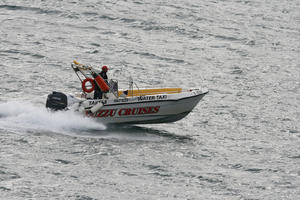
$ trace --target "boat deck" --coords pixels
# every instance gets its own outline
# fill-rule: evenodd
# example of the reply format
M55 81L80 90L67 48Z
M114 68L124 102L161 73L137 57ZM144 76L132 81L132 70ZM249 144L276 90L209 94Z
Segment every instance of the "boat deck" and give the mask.
M126 90L119 90L118 92L118 96L125 96L123 97L130 96L143 96L148 95L165 94L169 94L180 93L182 92L182 88L154 88L150 89L144 89Z

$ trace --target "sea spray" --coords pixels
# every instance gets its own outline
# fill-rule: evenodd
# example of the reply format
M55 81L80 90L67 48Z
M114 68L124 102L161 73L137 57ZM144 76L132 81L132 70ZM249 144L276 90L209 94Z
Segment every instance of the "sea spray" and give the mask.
M105 130L105 126L102 124L72 111L61 111L53 112L49 111L41 105L34 105L29 102L21 102L16 101L10 102L0 103L0 128L6 128L23 131L35 129L35 130L39 130L57 132L66 132L92 130Z

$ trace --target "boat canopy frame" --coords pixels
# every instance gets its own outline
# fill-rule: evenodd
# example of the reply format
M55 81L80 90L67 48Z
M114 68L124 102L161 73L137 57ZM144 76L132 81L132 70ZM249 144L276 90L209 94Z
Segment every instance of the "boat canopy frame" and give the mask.
M81 76L85 77L84 78L84 79L91 78L92 78L92 73L96 73L98 74L94 68L92 66L86 65L81 64L74 60L72 64L71 62L71 66L81 83L82 84L84 80ZM107 93L111 93L117 98L119 97L118 92L118 81L113 79L109 79L109 82L107 83L109 86L109 92ZM87 94L85 93L87 92L83 91L84 94Z

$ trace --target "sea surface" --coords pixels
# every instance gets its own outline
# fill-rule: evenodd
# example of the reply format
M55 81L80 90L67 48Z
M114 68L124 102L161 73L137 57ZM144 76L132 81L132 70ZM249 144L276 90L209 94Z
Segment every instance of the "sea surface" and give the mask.
M0 0L0 199L74 199L78 200L115 199L160 200L238 199L249 200L300 199L300 0L294 0L143 0L86 0L82 1L66 0ZM175 123L134 126L107 126L71 112L49 113L45 108L46 96L54 90L69 93L79 92L82 86L69 65L74 59L81 63L88 64L100 69L103 64L109 67L108 77L120 80L120 87L127 88L130 76L139 87L178 87L189 88L206 87L210 91L187 117Z

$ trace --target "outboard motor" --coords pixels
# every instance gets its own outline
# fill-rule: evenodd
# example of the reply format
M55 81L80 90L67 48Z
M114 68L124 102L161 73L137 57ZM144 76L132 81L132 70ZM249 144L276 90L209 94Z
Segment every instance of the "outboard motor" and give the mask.
M47 98L46 104L46 108L50 108L50 109L55 111L59 110L63 110L67 107L68 103L67 97L64 93L58 92L53 91L51 95L50 93Z

